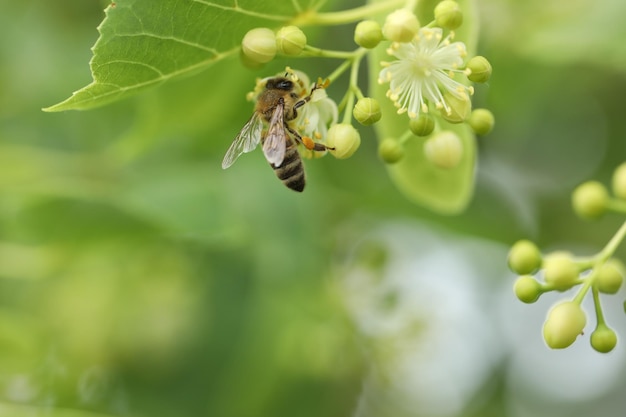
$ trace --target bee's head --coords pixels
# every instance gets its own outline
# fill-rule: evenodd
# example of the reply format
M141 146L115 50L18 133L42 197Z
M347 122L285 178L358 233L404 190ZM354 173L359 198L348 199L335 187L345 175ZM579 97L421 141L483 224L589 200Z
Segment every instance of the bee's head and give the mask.
M266 85L266 89L277 89L285 91L291 91L294 87L294 82L284 77L275 77L277 78L272 78L267 81Z

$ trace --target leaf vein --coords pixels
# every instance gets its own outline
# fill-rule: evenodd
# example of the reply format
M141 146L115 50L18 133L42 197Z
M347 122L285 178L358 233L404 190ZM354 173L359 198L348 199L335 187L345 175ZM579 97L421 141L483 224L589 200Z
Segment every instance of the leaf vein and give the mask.
M268 20L283 21L289 21L294 17L290 16L271 14L267 14L241 8L236 1L234 6L226 6L214 3L204 0L191 0L194 2L199 3L208 7L213 7L219 9L233 12Z
M157 39L173 41L182 44L189 46L217 55L219 52L214 48L208 47L204 45L198 43L185 40L185 39L174 36L165 36L152 33L148 32L143 32L139 33L119 33L115 36L122 37L138 37L142 36L151 37Z
M143 66L155 72L160 76L158 77L164 77L165 75L162 71L158 69L158 68L146 63L137 61L129 60L115 59L117 60L113 60L104 62L98 64L98 68L100 67L118 63L133 65Z

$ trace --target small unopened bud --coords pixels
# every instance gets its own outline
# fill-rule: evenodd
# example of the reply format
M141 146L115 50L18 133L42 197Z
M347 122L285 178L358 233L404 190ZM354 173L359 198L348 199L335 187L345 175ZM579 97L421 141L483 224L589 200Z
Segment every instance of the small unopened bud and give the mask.
M611 258L601 266L597 272L596 270L595 284L600 292L608 294L614 294L618 292L623 282L624 268L623 264L618 260L614 258Z
M575 213L582 218L593 219L601 217L607 210L610 198L606 187L601 183L594 181L589 181L582 184L575 189L572 196L572 203Z
M335 148L334 150L330 150L330 153L338 159L344 159L353 155L360 145L361 140L358 132L351 124L345 123L341 123L332 126L328 131L327 136L327 141L326 145L331 148Z
M404 150L403 146L399 142L399 141L393 138L386 138L381 142L379 146L378 151L380 157L385 163L392 164L398 162L404 155Z
M299 55L307 44L307 40L306 36L302 30L295 26L284 26L276 33L276 44L278 52L290 56L295 56Z
M435 122L433 116L427 113L422 113L418 117L414 119L410 119L409 126L411 132L417 136L426 136L430 135L433 131L435 126Z
M622 199L626 199L626 163L622 163L621 165L616 168L613 174L612 181L612 187L614 195L618 198Z
M470 126L475 133L479 135L486 135L491 132L495 124L495 120L492 112L486 109L476 109L471 112L468 122Z
M539 296L542 294L541 285L534 277L528 275L524 275L519 277L516 281L514 285L514 291L517 298L521 301L525 303L533 303L538 300Z
M358 23L355 29L354 40L356 44L362 47L369 49L376 47L380 42L383 38L382 30L379 23L375 21L371 20L365 20Z
M382 29L382 32L385 37L391 41L403 43L410 42L417 33L419 31L420 25L418 20L414 13L406 9L399 9L389 14L386 19Z
M436 23L439 26L446 29L453 30L461 26L463 22L463 14L458 3L456 1L448 0L443 0L434 8L434 15Z
M242 41L242 48L243 54L253 62L262 63L266 63L272 60L275 56L277 51L275 34L271 29L265 28L256 28L247 32Z
M381 111L379 102L375 99L367 97L365 97L358 100L353 110L353 115L358 122L364 125L371 125L379 121L381 117Z
M510 269L514 272L521 275L531 274L535 272L540 268L542 260L541 254L537 246L532 242L528 240L518 240L511 248L508 255L508 264Z
M463 153L463 145L458 135L451 131L442 131L427 139L424 144L424 153L427 159L440 168L450 169L456 167L462 159Z
M590 343L593 349L601 353L607 353L613 350L617 343L617 337L616 333L605 324L601 323L596 328L592 333L590 339Z
M579 268L574 261L572 257L568 252L558 251L559 252L554 252L546 256L543 262L544 274L544 279L546 283L551 285L557 290L565 290L572 287L579 276Z
M484 83L488 81L492 73L492 67L489 61L485 57L481 56L475 56L469 60L466 67L470 72L467 77L470 81L480 83Z
M450 123L461 123L469 118L471 111L471 101L468 95L463 98L458 97L447 92L443 94L444 101L448 104L448 109L444 108L440 108L441 116Z
M579 304L571 301L566 301L556 305L549 311L546 322L544 323L543 332L544 339L547 345L553 349L561 349L570 346L582 332L586 324L586 316Z

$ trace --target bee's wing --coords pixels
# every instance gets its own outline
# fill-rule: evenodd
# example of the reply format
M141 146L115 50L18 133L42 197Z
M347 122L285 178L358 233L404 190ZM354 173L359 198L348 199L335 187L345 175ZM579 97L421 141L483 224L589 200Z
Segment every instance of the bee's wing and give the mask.
M222 162L222 168L225 169L231 166L240 155L251 151L255 149L260 141L263 127L263 122L261 117L256 111L241 130L232 143L226 153Z
M279 167L282 163L284 158L286 147L286 141L287 139L283 120L284 116L284 105L281 101L277 106L272 116L269 128L264 140L263 147L263 151L267 161L274 165L275 167Z

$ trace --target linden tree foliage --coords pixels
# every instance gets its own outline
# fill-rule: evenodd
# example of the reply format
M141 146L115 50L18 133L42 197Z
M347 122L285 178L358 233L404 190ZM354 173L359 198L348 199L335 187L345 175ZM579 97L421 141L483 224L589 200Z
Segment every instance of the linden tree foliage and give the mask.
M275 0L210 0L180 0L164 1L142 0L124 0L111 3L105 10L106 17L98 27L100 36L93 48L93 56L90 63L93 82L76 92L69 98L44 110L51 111L80 110L92 108L116 101L176 77L192 74L238 52L241 39L248 29L258 26L277 26L289 20L296 12L294 3Z

